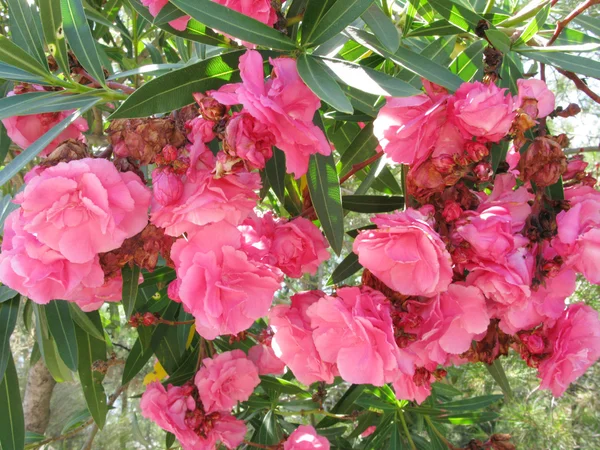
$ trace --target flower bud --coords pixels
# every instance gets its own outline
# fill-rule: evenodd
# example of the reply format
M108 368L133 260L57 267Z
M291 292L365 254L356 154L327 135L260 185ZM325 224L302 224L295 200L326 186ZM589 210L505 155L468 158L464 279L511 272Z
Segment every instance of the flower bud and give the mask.
M544 337L537 333L533 332L531 333L520 333L519 337L521 341L528 351L532 354L540 354L544 353L546 345Z
M459 203L451 200L447 200L445 204L444 209L442 213L443 218L448 222L456 221L462 214L462 209Z
M183 192L183 182L178 176L174 174L170 168L166 167L167 168L157 168L152 173L152 180L154 197L157 202L165 206L175 203L181 196Z
M474 172L476 176L480 181L485 182L490 180L493 173L492 167L491 164L487 163L480 163L474 168Z
M212 97L204 95L200 93L193 93L194 97L200 108L200 111L203 118L210 121L217 122L223 118L227 112L227 106L220 103Z
M467 141L465 144L465 151L472 162L479 162L484 158L489 155L489 150L485 145L475 141Z

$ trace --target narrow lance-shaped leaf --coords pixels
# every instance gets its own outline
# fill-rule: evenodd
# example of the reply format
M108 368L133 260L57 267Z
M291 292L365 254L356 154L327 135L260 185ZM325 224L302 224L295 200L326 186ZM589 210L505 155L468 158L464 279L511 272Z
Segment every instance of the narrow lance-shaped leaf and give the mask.
M67 49L63 27L61 7L60 1L52 0L39 0L38 3L42 19L43 30L46 42L49 50L51 54L55 59L58 65L65 75L70 73Z
M544 64L556 66L565 70L573 72L577 74L588 76L596 78L600 78L600 62L594 59L563 53L541 53L536 51L532 51L527 47L523 47L519 48L514 48L514 50L524 54L528 57Z
M323 43L332 38L341 32L364 12L373 2L373 0L337 0L324 15L311 35L308 39L302 41L305 46L315 46Z
M47 67L46 56L44 52L43 40L36 19L37 11L34 12L35 4L26 0L7 0L11 22L17 29L12 29L13 35L13 39L17 45L22 46L44 67Z
M151 357L153 353L153 349L150 347L144 349L139 339L137 339L125 362L125 366L123 370L122 383L124 385L131 381L144 367Z
M42 79L49 79L51 76L47 68L21 48L4 36L0 34L0 61L8 65L36 76Z
M443 17L451 23L464 31L470 32L474 32L479 22L484 19L480 15L460 4L456 3L451 0L428 0L428 3Z
M25 443L25 430L24 417L18 381L18 376L12 356L13 355L9 355L8 362L4 377L0 383L0 418L0 447L4 450L23 450Z
M336 268L333 272L330 278L327 283L327 285L339 284L340 283L356 273L363 267L358 261L358 256L354 253L350 253Z
M138 284L140 272L140 268L137 266L130 267L129 265L125 265L122 270L122 278L123 282L122 295L122 301L126 317L129 318L133 313L138 293Z
M97 51L95 42L85 15L82 0L60 0L64 31L70 46L78 60L81 64L88 72L92 76L100 83L104 83L104 74L101 61Z
M395 24L382 10L380 6L376 3L373 3L362 15L363 19L382 45L384 45L390 52L396 52L400 44L399 34Z
M278 31L254 19L219 4L215 3L210 0L170 0L173 4L192 17L207 26L245 41L271 48L281 50L296 50L296 44Z
M52 92L33 92L7 97L0 99L0 120L10 117L34 114L39 114L51 112L66 111L86 106L92 101L97 100L97 98L89 95L61 95L59 90Z
M316 95L335 109L339 111L351 114L354 112L350 102L342 90L336 82L323 67L319 64L317 60L311 56L304 54L298 58L297 65L299 75L307 85Z
M268 181L275 194L281 203L284 204L285 198L285 188L286 166L286 161L284 152L274 147L273 150L273 156L267 161L265 169Z
M10 358L11 358L10 343L10 339L15 327L18 315L20 299L20 295L13 295L11 300L0 303L0 381L2 380Z
M108 410L105 392L102 383L104 376L102 372L94 369L94 365L96 361L106 361L106 344L92 337L86 332L78 326L75 327L78 344L78 352L79 364L78 371L81 384L88 409L98 427L102 429L105 423L106 417ZM86 314L92 323L100 330L102 326L98 312Z
M404 197L400 196L387 196L365 195L349 195L342 197L342 207L346 210L364 213L379 213L395 211L404 207Z
M58 352L63 361L69 369L76 371L78 367L77 339L75 333L75 327L70 312L68 303L66 301L54 300L44 307L48 320L48 325L50 333L55 340Z
M337 0L308 0L303 18L301 32L302 30L302 45L310 41L318 26L323 17ZM300 10L297 10L296 13L300 13Z
M99 99L93 99L84 107L79 110L74 112L64 119L43 135L25 150L15 157L0 173L0 186L4 185L28 163L31 161L70 125L84 113L99 101Z
M524 45L532 38L536 35L538 31L542 29L545 24L549 14L551 6L552 5L548 4L546 6L539 10L535 16L523 31L516 41L514 42L514 46Z
M340 254L342 247L344 234L343 211L341 203L341 194L339 180L335 166L333 155L326 156L319 154L310 156L309 167L307 175L307 182L311 198L316 214L320 221L325 234L332 248L336 254Z

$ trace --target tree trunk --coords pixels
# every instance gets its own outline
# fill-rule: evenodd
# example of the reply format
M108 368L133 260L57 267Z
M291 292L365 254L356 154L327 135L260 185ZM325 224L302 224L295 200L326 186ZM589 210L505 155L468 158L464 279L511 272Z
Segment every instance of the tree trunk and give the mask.
M30 431L43 434L45 431L50 419L50 402L53 390L56 384L56 382L44 364L43 359L40 358L29 370L23 407L24 411L25 424L25 428Z

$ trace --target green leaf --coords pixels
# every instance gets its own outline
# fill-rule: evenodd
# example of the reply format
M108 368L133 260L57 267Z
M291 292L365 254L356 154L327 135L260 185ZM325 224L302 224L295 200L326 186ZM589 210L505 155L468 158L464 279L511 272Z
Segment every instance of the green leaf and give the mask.
M358 134L347 149L343 154L341 160L341 167L339 172L341 176L343 176L350 172L355 165L363 162L375 154L375 150L379 144L379 142L373 134L373 123L371 122L366 125Z
M157 25L158 27L176 36L177 36L194 41L216 46L229 46L226 39L222 36L217 34L196 20L192 19L188 23L187 29L183 31L176 30L166 23ZM139 0L129 0L129 2L139 15L151 23L154 21L154 17L150 13L147 7L143 6Z
M347 414L352 412L356 409L355 404L356 400L363 394L363 392L367 387L367 385L356 385L352 384L346 391L330 412L336 414ZM331 417L324 417L316 426L316 428L325 428L335 424L337 420Z
M302 42L304 46L315 46L325 42L342 32L346 27L356 19L361 16L373 2L373 0L341 0L334 3L322 17L317 25L309 36L303 36Z
M44 18L42 22L44 36L50 53L55 59L58 65L65 75L70 73L67 48L63 26L61 7L60 2L55 0L38 0L38 4L40 11L40 16Z
M17 321L20 299L20 295L18 294L13 296L11 300L0 303L0 381L2 380L8 363L11 356L10 345L10 337L14 330Z
M506 28L515 26L520 24L533 17L537 14L539 10L545 7L551 0L538 0L524 4L523 8L516 13L500 22L496 25Z
M76 371L78 367L77 341L75 333L75 329L69 308L68 302L60 300L55 300L50 302L44 307L48 321L48 325L50 333L55 341L59 355L69 369Z
M285 200L285 189L286 163L285 154L280 150L274 147L273 148L273 155L266 163L265 169L267 178L272 189L279 200L283 205Z
M9 355L5 374L0 385L0 416L2 419L0 422L0 445L3 450L23 450L25 443L25 431L24 418L18 381L18 376L12 356L13 355Z
M304 44L310 40L316 31L319 24L322 19L327 12L338 0L308 0L303 17L301 30L302 34L301 42ZM298 10L294 12L298 14L302 11Z
M139 267L134 265L132 269L128 264L123 267L122 272L123 287L122 290L122 301L126 318L130 318L133 313L138 292L140 269Z
M265 415L261 423L260 427L256 429L250 441L262 445L273 445L277 444L283 440L283 431L277 419L277 415L270 409ZM249 448L256 448L258 447L249 446Z
M34 444L38 442L46 439L46 436L42 434L26 430L25 433L25 445L27 446L30 444Z
M564 191L563 180L561 176L560 178L556 183L552 185L547 187L547 191L549 196L552 200L560 201L564 200Z
M514 398L508 379L505 372L499 359L496 359L491 365L485 364L485 366L488 371L492 376L501 389L505 396L508 401L512 401Z
M375 35L381 44L387 48L390 52L396 52L400 45L400 40L398 30L392 20L385 14L377 3L373 3L362 15L363 20Z
M35 4L26 0L7 0L9 13L11 20L11 25L15 25L17 29L11 29L13 35L13 39L16 45L23 46L23 50L28 50L27 53L33 56L42 67L47 68L46 56L44 52L44 46L42 37L36 21L36 17L38 13L35 9Z
M87 409L82 409L84 410L79 410L74 413L68 418L63 427L61 431L61 434L67 433L83 425L86 421L90 419L91 415Z
M444 67L414 52L402 47L394 54L388 51L375 41L375 37L363 30L353 29L348 28L347 32L352 38L364 46L377 53L389 59L395 63L405 68L430 81L454 91L463 83L459 78Z
M127 78L138 75L147 75L145 76L160 75L169 72L174 69L179 69L186 66L183 64L178 63L176 64L150 64L114 74L107 78L108 81L113 80Z
M76 325L84 331L89 335L105 343L105 338L101 327L97 327L91 320L88 315L81 310L77 305L73 303L69 303L70 310L72 318Z
M592 17L588 15L579 15L574 18L574 22L578 24L587 30L600 37L600 18L596 17Z
M164 285L173 281L176 277L175 270L169 267L164 266L157 268L151 273L144 273L144 281L139 285L139 289L151 286L155 286L160 283Z
M1 286L0 287L0 303L3 303L9 300L10 300L17 295L18 295L18 293L12 289L4 285L3 285Z
M511 47L511 42L509 37L505 34L498 30L490 29L485 32L487 37L493 46L502 53L506 53L510 51Z
M514 50L524 54L527 57L548 65L552 65L577 74L588 76L596 78L600 78L600 62L591 58L587 58L563 53L542 53L535 51L529 51L529 47L522 47L520 48L514 48Z
M323 64L337 77L339 81L351 87L367 93L379 96L405 97L419 94L420 91L403 81L376 70L350 62L338 59L323 57L319 57Z
M278 393L282 393L304 397L306 398L312 396L309 392L305 390L301 387L289 381L271 376L260 376L261 382L259 386L265 391L271 390Z
M483 409L497 402L505 396L502 395L484 395L486 396L481 396L459 400L454 401L441 404L438 406L446 410L460 412L474 411Z
M238 62L240 57L246 52L242 51L236 51L216 56L171 72L150 81L137 90L111 115L110 119L122 118L145 117L158 113L169 112L194 102L192 94L196 92L203 92L217 89L225 84L240 81Z
M125 362L122 377L122 384L124 385L131 381L144 367L153 354L153 349L151 348L144 349L139 339L137 339Z
M318 217L326 237L335 253L339 255L342 249L344 234L343 211L341 203L341 193L338 175L335 166L333 155L326 156L319 154L313 154L310 158L307 176L307 182L313 206Z
M248 42L270 48L281 50L296 50L295 43L278 31L252 18L209 0L170 0L173 4L193 18L209 27Z
M456 425L467 425L493 421L499 417L499 414L494 412L468 412L446 415L442 415L432 416L430 420L441 423L450 423Z
M31 161L43 150L71 124L77 119L83 115L83 113L99 102L99 99L94 99L79 110L74 112L60 122L43 135L25 150L15 157L0 173L0 186L4 185L28 163Z
M54 340L50 334L48 322L44 306L33 303L32 305L36 318L36 326L35 330L38 347L45 364L54 379L58 382L71 381L72 377L71 371L65 364L59 354Z
M78 353L79 363L78 372L87 406L97 426L101 429L104 427L108 410L104 388L102 384L104 377L103 373L94 369L94 363L97 361L106 361L106 345L104 341L100 341L91 337L88 333L78 326L75 326L78 345ZM86 313L87 316L97 329L101 329L102 325L98 312Z
M449 66L456 44L456 36L445 38L440 38L435 40L420 52L421 55L445 67ZM420 87L422 83L419 77L415 74L405 69L403 69L397 76L397 77L414 86Z
M169 432L167 432L165 439L165 446L167 450L168 450L172 447L174 443L176 438L175 435Z
M81 64L87 71L91 75L100 83L104 83L104 74L101 61L97 51L95 41L93 37L88 23L85 14L81 0L60 0L64 31L71 49Z
M542 29L546 22L551 8L551 4L548 4L539 10L518 38L513 44L516 48L517 46L524 45L538 33L538 31Z
M395 211L404 207L404 196L387 196L365 195L348 195L342 197L342 207L346 210L363 213L381 213Z
M28 83L44 85L49 85L48 81L43 77L35 75L18 68L0 62L0 79L4 79L14 81L20 81ZM0 61L2 57L0 53ZM1 53L1 47L0 50Z
M9 117L52 112L65 111L84 107L93 101L97 101L97 98L89 95L61 95L59 90L52 92L33 92L7 97L0 99L0 119L4 119Z
M177 19L185 15L181 10L170 3L167 3L160 11L156 17L154 17L153 24L158 25L172 21Z
M47 68L21 48L2 35L0 35L0 61L12 67L12 69L19 69L30 74L34 75L34 79L39 79L46 80L52 78ZM5 70L10 71L10 67ZM11 78L3 76L3 78ZM0 76L2 71L0 70ZM16 73L21 73L17 71Z
M440 36L455 35L460 33L463 31L461 29L451 24L445 20L438 20L427 25L419 27L408 33L408 37L431 36Z
M450 65L450 69L464 81L470 81L483 65L483 53L485 46L484 41L479 40L468 46L464 51L457 55Z
M335 109L339 111L351 114L354 112L350 102L342 90L333 78L329 74L319 63L317 59L309 55L303 54L297 59L297 68L300 76L306 84L316 95Z
M449 0L429 0L429 4L445 19L452 24L464 31L469 32L474 32L480 20L485 20L480 15L460 4Z
M336 267L327 283L328 286L339 284L357 272L362 269L362 265L358 261L358 256L354 253L349 253L343 261Z

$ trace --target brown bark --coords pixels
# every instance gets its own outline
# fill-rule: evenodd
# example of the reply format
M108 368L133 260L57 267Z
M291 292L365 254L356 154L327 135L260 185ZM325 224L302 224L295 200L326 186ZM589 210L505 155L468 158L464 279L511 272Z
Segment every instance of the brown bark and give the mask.
M41 357L29 370L23 407L25 419L25 428L30 431L43 434L45 431L50 419L50 402L53 390L56 382L44 364Z

